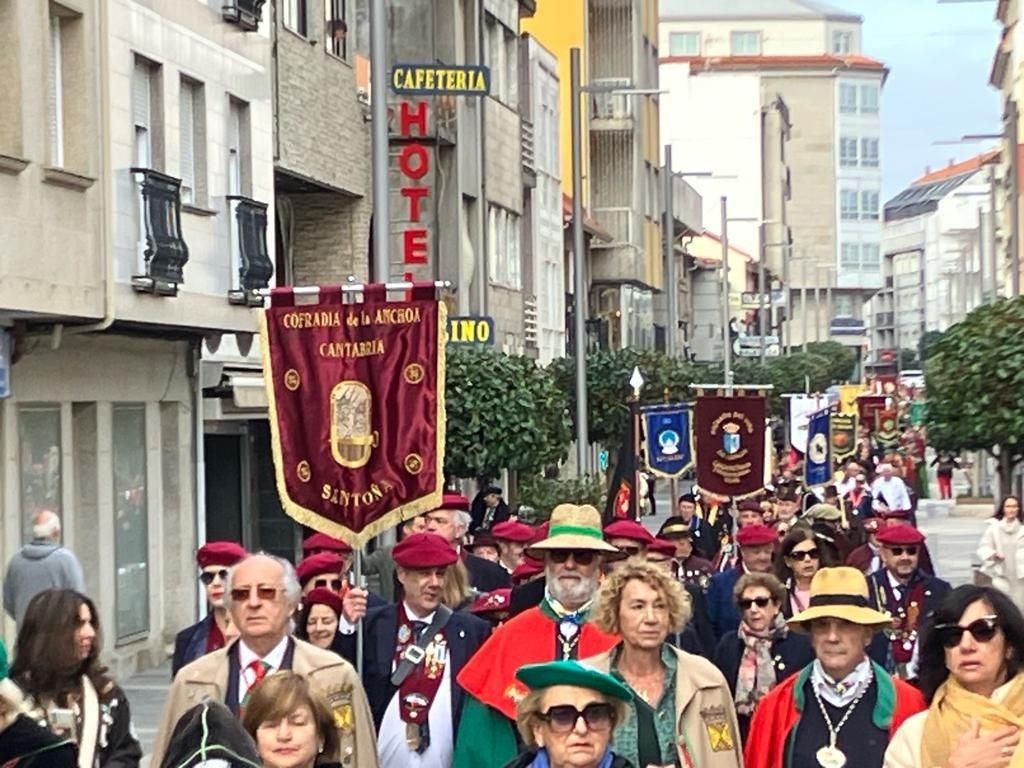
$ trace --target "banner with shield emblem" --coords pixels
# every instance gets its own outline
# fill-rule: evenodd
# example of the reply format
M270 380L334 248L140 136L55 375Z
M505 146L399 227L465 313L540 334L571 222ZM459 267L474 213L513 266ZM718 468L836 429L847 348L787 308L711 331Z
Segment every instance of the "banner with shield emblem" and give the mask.
M699 395L696 402L695 428L696 464L696 481L702 491L725 497L740 498L762 492L764 482L766 409L766 397L759 393L752 395L742 394L733 396Z
M644 434L644 442L647 468L654 474L668 478L677 478L693 466L693 453L690 409L688 403L675 403L645 407L642 411Z
M298 522L361 547L366 541L403 520L436 508L442 497L445 427L445 305L437 300L434 284L414 285L407 300L389 301L383 285L364 285L358 294L338 286L321 286L316 303L297 303L292 289L274 289L260 319L264 366L277 488L284 510ZM351 303L344 298L355 295L360 299Z
M839 413L833 412L830 417L830 447L832 459L836 461L841 461L851 456L856 452L857 442L857 425L858 419L856 413Z
M832 478L832 471L830 453L830 408L825 408L812 414L809 419L808 430L808 444L805 456L804 476L806 485L810 486L827 484Z

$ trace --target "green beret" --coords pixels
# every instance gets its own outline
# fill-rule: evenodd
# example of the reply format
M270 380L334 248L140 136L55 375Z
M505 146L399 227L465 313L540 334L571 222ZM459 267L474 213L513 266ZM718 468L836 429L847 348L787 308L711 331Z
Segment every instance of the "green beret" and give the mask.
M591 667L583 665L576 661L569 660L525 665L519 668L516 673L516 678L532 690L546 688L558 685L574 686L594 690L612 697L628 702L632 701L633 695L630 689L611 676Z

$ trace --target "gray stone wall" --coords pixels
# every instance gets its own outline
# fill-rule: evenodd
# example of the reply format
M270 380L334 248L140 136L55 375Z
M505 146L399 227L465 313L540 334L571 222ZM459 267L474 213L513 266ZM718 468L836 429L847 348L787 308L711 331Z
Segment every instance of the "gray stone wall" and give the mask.
M350 275L355 275L357 279L369 279L368 254L371 206L369 198L352 198L326 192L291 196L294 213L293 269L295 285L308 285L323 282L342 282Z

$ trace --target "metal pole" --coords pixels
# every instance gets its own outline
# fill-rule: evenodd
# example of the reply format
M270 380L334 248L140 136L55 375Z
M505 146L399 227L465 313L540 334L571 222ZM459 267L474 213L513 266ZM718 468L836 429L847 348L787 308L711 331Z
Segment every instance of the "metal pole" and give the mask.
M766 271L765 262L767 249L764 235L765 223L761 221L759 228L760 249L758 278L759 306L758 323L760 338L759 356L761 365L765 365L766 349L766 305L765 300L766 282Z
M801 262L801 299L802 321L802 352L806 353L808 340L808 318L809 316L807 298L807 268L806 253L803 252Z
M579 48L572 48L570 52L571 102L571 142L573 193L572 209L573 221L574 323L576 379L576 415L577 477L582 478L587 474L589 438L586 369L586 309L587 303L584 253L581 112L581 69Z
M720 199L721 213L722 278L723 361L724 381L727 394L732 394L732 375L730 325L729 255L728 242L728 212L727 197L723 195Z
M978 260L978 270L977 277L978 281L977 300L977 306L981 306L985 304L985 289L984 284L986 239L985 234L985 230L984 211L980 205L977 212L977 219L978 233L977 238Z
M676 275L676 262L674 254L674 211L672 157L672 147L667 143L664 147L664 163L663 174L665 215L663 225L663 253L665 265L665 283L667 294L667 319L666 352L668 356L675 357L677 353L678 319L678 279Z
M371 72L372 171L373 239L374 246L372 281L382 283L387 282L390 275L390 222L388 176L388 153L389 147L387 113L388 74L387 39L387 21L385 11L385 0L371 0L369 11Z
M815 318L814 322L815 328L814 327L815 342L820 342L820 327L821 323L820 310L820 298L821 268L820 264L816 264L814 270L814 276L815 280L814 289L814 314Z
M893 281L892 302L893 314L894 344L896 355L896 366L897 374L902 374L902 349L901 326L899 281L895 275Z
M831 324L834 314L833 310L832 275L831 269L826 270L827 276L825 310L825 325L823 331L824 338L827 342L831 336Z
M996 210L996 184L994 167L990 166L989 171L989 233L991 272L991 299L993 303L998 300L999 292L998 269L997 227Z
M784 321L779 323L780 333L784 334L785 352L787 356L791 354L791 340L793 328L791 315L792 311L791 263L792 254L792 246L788 232L788 228L784 228L784 235L787 243L783 247L783 274L782 278L784 293Z
M1010 176L1010 235L1011 247L1010 252L1011 260L1011 298L1019 296L1021 290L1020 259L1020 191L1018 157L1018 115L1017 104L1014 99L1008 99L1006 106L1006 128L1007 136L1006 145L1009 156L1008 168Z

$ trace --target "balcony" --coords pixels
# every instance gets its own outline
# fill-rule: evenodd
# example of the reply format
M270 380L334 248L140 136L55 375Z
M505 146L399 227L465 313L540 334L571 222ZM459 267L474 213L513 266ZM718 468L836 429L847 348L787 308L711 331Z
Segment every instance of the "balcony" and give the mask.
M222 10L222 17L226 22L238 25L243 31L257 31L262 15L262 8L267 0L225 0Z
M597 131L632 131L633 125L635 96L627 93L616 93L616 91L626 91L634 87L630 78L605 78L592 81L589 85L589 116L591 120L591 129Z
M232 289L228 293L229 302L238 305L261 306L263 301L258 291L267 287L273 275L274 267L268 253L266 236L268 220L268 205L242 196L227 196L231 214Z
M140 195L139 202L140 223L139 260L142 274L132 276L132 286L136 291L161 295L175 296L183 281L183 269L189 258L189 249L182 236L181 221L181 180L151 169L131 168L131 172L138 182Z

